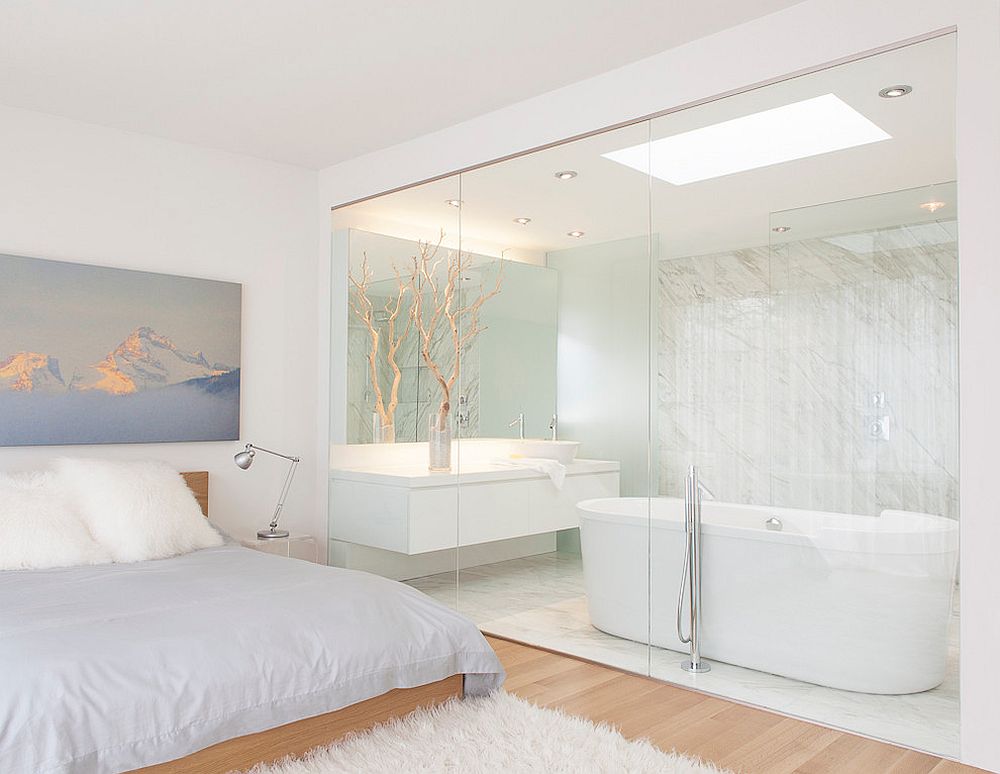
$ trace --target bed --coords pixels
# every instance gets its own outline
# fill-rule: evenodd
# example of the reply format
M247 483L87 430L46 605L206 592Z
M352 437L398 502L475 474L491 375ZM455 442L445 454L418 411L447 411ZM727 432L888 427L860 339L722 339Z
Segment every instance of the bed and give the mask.
M167 559L135 563L0 572L0 731L0 772L115 772L143 768L149 772L225 772L304 751L421 706L456 696L488 693L501 685L504 673L494 653L472 622L407 586L372 575L282 558L229 543ZM207 515L207 474L184 474Z

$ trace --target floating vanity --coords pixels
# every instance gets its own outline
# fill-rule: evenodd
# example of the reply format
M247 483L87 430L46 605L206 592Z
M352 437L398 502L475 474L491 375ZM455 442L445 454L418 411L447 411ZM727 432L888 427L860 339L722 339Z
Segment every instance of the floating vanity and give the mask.
M493 439L464 439L452 454L453 470L449 473L430 473L427 469L427 444L349 445L333 447L330 480L331 509L330 532L332 555L339 555L344 566L351 566L350 556L359 546L394 554L381 557L384 563L396 566L391 573L399 577L414 577L411 573L440 571L433 560L435 552L452 552L451 558L441 556L445 568L454 566L454 548L480 546L468 555L480 563L555 550L555 532L580 526L576 503L591 498L619 495L619 462L577 459L551 472L565 474L560 487L547 471L532 469L527 460L511 455L516 443ZM365 560L372 561L372 551L367 551ZM415 558L426 554L424 562Z

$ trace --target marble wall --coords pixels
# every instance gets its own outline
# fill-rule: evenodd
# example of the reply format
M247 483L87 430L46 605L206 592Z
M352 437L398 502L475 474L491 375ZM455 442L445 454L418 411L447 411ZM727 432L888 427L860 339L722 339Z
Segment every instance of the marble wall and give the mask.
M704 481L724 500L874 515L889 507L957 517L958 438L957 371L957 229L953 220L895 227L658 262L658 426L660 494L683 495L683 474L688 464L699 464Z

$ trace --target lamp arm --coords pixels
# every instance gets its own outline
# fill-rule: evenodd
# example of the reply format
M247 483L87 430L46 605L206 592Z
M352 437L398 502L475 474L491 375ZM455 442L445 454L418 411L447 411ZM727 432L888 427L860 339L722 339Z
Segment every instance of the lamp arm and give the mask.
M269 527L273 531L277 526L284 504L286 498L289 492L300 459L296 457L291 457L271 452L272 454L292 460L284 483ZM262 451L268 451L268 450L255 447Z
M269 454L289 460L296 464L301 460L296 456L287 455L248 443L246 445L246 449L264 452Z

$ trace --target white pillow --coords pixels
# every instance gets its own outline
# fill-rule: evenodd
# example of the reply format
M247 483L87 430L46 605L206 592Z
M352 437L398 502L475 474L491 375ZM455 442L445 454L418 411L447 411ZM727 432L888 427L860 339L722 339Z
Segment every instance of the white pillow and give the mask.
M208 547L222 545L223 538L207 521L181 475L165 464L151 461L133 462L116 462L94 459L64 459L56 460L57 475L95 540L109 552L114 562L132 562L173 556Z
M84 523L74 511L64 492L51 472L7 475L0 474L0 570L36 569L111 562L110 554L95 541Z

